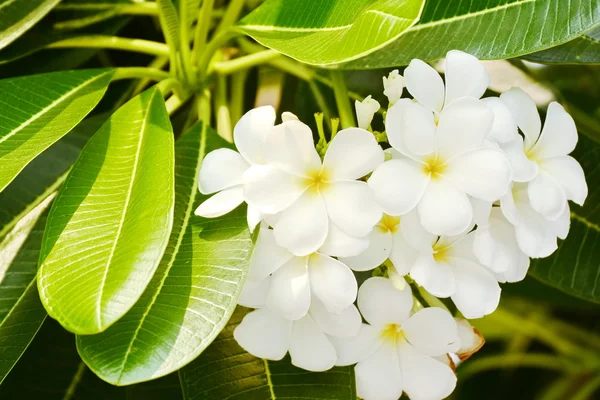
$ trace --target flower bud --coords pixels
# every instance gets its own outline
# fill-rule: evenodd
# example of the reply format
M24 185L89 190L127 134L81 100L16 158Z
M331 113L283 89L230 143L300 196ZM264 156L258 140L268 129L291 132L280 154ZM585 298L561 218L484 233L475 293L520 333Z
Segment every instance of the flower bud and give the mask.
M384 93L389 100L390 106L396 103L401 97L403 92L404 86L404 76L400 75L398 70L393 70L388 76L383 78Z
M380 106L379 102L378 102L369 95L360 103L357 99L355 102L355 106L357 115L358 123L359 128L367 129L370 125L375 113L379 110Z

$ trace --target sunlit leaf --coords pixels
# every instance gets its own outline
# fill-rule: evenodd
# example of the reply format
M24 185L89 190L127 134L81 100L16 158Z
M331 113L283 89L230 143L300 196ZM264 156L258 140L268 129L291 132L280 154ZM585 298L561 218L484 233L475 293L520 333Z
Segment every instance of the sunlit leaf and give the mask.
M102 334L90 336L78 336L78 348L82 357L94 372L104 379L114 384L124 385L156 378L177 370L197 357L214 339L226 323L234 309L249 265L249 255L252 245L243 208L230 215L211 220L201 218L192 214L203 198L197 190L197 179L200 163L205 153L228 144L212 130L197 124L176 143L176 201L174 223L168 247L155 275L141 298L127 314Z
M129 101L114 113L86 145L60 191L51 209L43 243L38 281L42 301L49 314L66 328L76 333L92 334L104 330L127 312L139 298L153 275L167 244L173 219L174 189L174 162L172 129L161 93L154 87Z
M239 28L262 44L306 63L321 65L339 63L356 59L366 55L392 42L417 21L422 9L424 0L332 0L328 1L318 0L268 0L240 22Z

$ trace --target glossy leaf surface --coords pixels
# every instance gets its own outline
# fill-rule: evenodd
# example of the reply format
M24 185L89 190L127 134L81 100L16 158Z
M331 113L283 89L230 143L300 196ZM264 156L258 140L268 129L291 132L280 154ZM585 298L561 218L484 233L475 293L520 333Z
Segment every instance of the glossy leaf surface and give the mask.
M539 52L527 55L524 58L531 61L546 63L575 64L580 63L589 63L596 64L600 63L600 28L597 28L567 43Z

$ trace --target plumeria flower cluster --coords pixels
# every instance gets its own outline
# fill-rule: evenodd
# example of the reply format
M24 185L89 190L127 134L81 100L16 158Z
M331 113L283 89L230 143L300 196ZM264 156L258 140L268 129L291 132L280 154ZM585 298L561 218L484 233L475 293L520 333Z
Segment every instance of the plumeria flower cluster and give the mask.
M497 97L482 98L490 82L486 69L473 55L451 50L446 59L445 80L425 62L414 59L401 75L396 69L383 79L384 93L390 102L385 115L385 134L371 131L371 123L382 106L370 96L355 105L359 127L336 131L320 156L310 128L288 112L277 125L275 109L261 106L246 113L234 128L234 142L239 152L223 148L207 154L199 173L199 190L204 194L213 194L195 212L202 217L219 217L246 202L250 230L259 229L248 276L238 303L251 309L233 334L242 348L261 358L279 360L289 353L292 364L310 371L326 371L334 366L355 365L358 396L366 400L395 400L404 393L412 399L443 399L456 387L455 366L483 346L483 339L467 320L491 314L499 304L501 289L499 283L520 281L525 277L531 258L550 256L569 231L569 200L582 204L588 194L582 167L570 155L578 141L574 121L559 103L550 103L543 126L533 99L516 87ZM372 276L359 285L356 272L372 271ZM444 304L451 300L459 311L454 317Z

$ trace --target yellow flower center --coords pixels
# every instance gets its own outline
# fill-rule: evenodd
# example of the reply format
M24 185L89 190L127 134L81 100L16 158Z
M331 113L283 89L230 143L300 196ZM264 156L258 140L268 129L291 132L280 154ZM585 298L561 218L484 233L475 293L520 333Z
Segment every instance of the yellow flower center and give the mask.
M305 179L305 183L309 191L317 194L327 186L329 185L328 176L328 172L324 169L317 169L319 170L314 170L307 173L307 178Z
M423 168L424 173L431 176L432 179L438 179L444 172L446 168L446 164L436 156L433 155L424 160L425 164Z
M399 228L400 221L400 217L396 217L385 214L384 214L382 218L378 224L377 227L384 233L390 232L391 233L396 233Z
M434 254L433 255L435 261L438 262L443 262L447 261L448 257L448 254L451 247L446 244L439 243L439 240L437 243L433 245Z
M392 324L387 324L380 334L381 338L385 341L388 341L394 343L404 338L404 333L401 328L400 325L391 323Z

